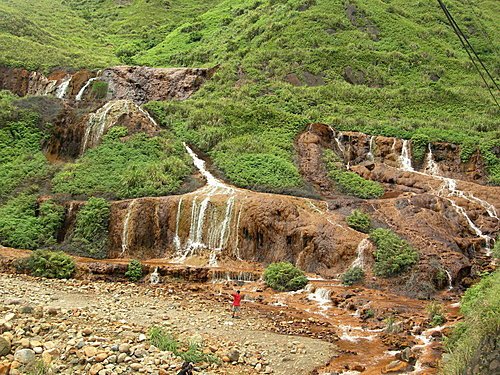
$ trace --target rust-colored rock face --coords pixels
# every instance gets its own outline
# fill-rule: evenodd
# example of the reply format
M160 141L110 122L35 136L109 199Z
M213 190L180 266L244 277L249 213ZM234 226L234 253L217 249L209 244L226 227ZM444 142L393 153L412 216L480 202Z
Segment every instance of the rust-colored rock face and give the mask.
M51 160L60 159L70 159L78 157L87 149L97 146L101 141L105 133L113 126L118 125L128 128L129 134L141 132L151 135L160 130L159 126L154 122L148 114L132 101L128 100L115 100L107 103L102 107L88 114L79 115L72 107L66 105L63 111L60 115L52 132L52 137L48 140L45 148L47 157Z
M91 91L90 83L96 80L108 83L108 89L105 100L130 100L139 105L154 100L182 100L187 98L197 91L206 80L210 79L215 72L215 68L211 69L197 68L156 68L129 66L120 66L106 69L97 73L84 70L73 72L60 70L54 71L47 76L37 72L31 72L24 69L0 67L0 89L7 89L20 96L31 95L51 95L59 98L78 102L87 100Z
M149 114L138 105L154 100L182 100L187 98L200 88L202 84L214 74L215 69L185 68L160 69L144 67L122 66L106 69L97 73L86 70L71 72L60 70L54 71L47 76L37 72L30 72L24 69L10 68L0 68L0 89L7 89L20 96L30 95L55 97L61 99L62 107L59 114L53 119L54 130L51 137L45 144L46 157L52 161L73 159L81 155L86 149L96 146L109 128L117 124L127 127L130 134L141 132L153 134L160 128ZM92 90L92 84L98 81L107 83L107 91L102 94L104 98L98 100Z
M327 125L313 124L297 138L300 170L306 180L314 186L319 194L328 199L329 208L347 214L356 207L368 212L378 225L388 226L409 241L420 252L420 260L417 268L422 280L431 280L437 268L447 270L451 283L456 283L472 273L475 267L484 267L490 262L485 253L500 230L498 215L500 204L500 188L479 184L485 180L483 162L477 154L467 163L461 163L459 147L445 143L431 143L424 161L415 165L411 159L411 143L394 138L377 136L373 137L359 132L337 132ZM323 149L333 149L352 170L365 178L380 182L387 189L383 199L342 201L342 195L327 176L322 157Z
M132 66L121 66L105 69L102 73L101 80L109 84L107 99L129 99L139 104L155 100L181 100L186 99L199 89L203 83L213 75L215 71L214 69L191 68L155 68Z
M170 261L215 266L228 259L240 259L265 263L289 260L307 271L320 273L326 276L334 276L344 271L354 260L357 246L366 236L347 227L340 216L326 213L324 203L312 200L240 190L214 192L206 188L185 195L153 198L142 198L112 203L111 212L109 258L163 259Z

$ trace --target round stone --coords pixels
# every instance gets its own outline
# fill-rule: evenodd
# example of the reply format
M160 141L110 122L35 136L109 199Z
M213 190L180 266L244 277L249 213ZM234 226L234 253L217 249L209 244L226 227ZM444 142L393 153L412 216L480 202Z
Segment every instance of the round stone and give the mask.
M22 349L15 352L14 357L15 360L23 364L29 364L35 361L35 353L33 350L29 349Z
M9 341L2 337L0 337L0 356L5 356L9 354L11 350L11 345Z

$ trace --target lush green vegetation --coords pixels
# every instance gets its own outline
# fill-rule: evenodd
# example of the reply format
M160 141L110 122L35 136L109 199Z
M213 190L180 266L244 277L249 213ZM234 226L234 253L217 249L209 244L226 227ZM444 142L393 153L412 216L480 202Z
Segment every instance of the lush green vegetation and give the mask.
M351 286L357 283L361 283L365 276L364 270L360 267L352 267L340 277L343 284L347 286Z
M188 343L177 340L172 333L166 331L160 327L153 326L149 332L150 343L162 351L169 351L180 357L186 362L199 363L203 362L212 363L218 363L219 359L213 355L204 353L202 346L200 343L194 341L186 342Z
M484 347L487 337L497 341L500 330L500 300L498 297L500 293L500 271L497 271L492 274L483 277L481 281L467 290L462 298L461 305L461 312L464 316L465 320L456 325L451 336L447 339L446 346L449 354L444 356L443 374L450 375L456 375L465 373L465 370L471 370L475 365L478 358L486 351L495 349Z
M176 137L194 144L209 155L227 178L239 186L287 192L303 188L294 160L293 142L306 123L318 121L332 124L340 130L358 130L373 134L397 136L413 140L415 160L423 159L427 141L449 141L462 145L462 159L467 160L477 149L483 154L493 183L500 183L500 159L491 151L500 144L498 111L437 4L430 2L409 3L403 0L376 2L372 0L331 1L325 0L193 0L135 0L118 4L112 0L12 0L0 6L0 20L4 19L0 40L6 48L0 63L32 67L69 66L103 66L118 62L162 66L220 66L216 75L192 99L182 102L150 104L162 125L173 130ZM499 41L494 36L499 22L500 4L491 0L483 0L470 4L455 2L448 6L489 68L498 77ZM334 173L340 184L350 187L362 182L355 175L347 173ZM363 196L379 194L369 189L358 193Z
M125 275L130 281L134 282L139 281L142 277L143 275L142 266L141 262L135 259L132 259L129 263Z
M486 153L491 151L491 140L498 142L498 111L485 89L437 4L423 2L412 4L399 0L388 3L363 0L334 2L325 0L263 1L241 0L222 2L193 21L187 22L171 32L162 43L137 55L133 61L149 65L222 65L217 75L191 101L165 106L163 115L169 124L191 133L197 131L198 146L214 155L214 162L232 179L232 169L243 170L248 158L245 154L254 152L253 147L239 155L237 139L249 133L265 150L277 144L291 147L293 138L266 135L266 143L252 129L245 129L245 121L231 121L236 112L243 120L254 113L254 108L262 108L261 123L272 125L273 133L285 126L274 120L273 112L281 112L284 124L288 123L287 114L310 121L328 122L342 130L360 130L368 133L413 138L418 144L415 150L417 159L423 157L422 140L445 141L471 145L470 139ZM473 5L475 12L471 17L469 5L455 3L449 6L459 22L469 28L471 43L478 48L485 63L492 69L498 60L498 41L494 41L494 26L498 21L498 5L491 1L482 1ZM225 163L218 151L219 146L236 157L233 164ZM488 164L493 181L497 181L497 168L493 158ZM356 5L357 11L350 21L345 9L347 5ZM258 175L266 175L267 165L256 161ZM180 119L173 108L186 113ZM356 79L348 78L348 71L354 72ZM344 175L349 182L356 177ZM203 108L203 114L193 108Z
M33 275L40 277L66 279L72 277L75 271L75 264L72 258L62 252L57 252L45 250L35 250L28 260L28 267Z
M437 302L431 302L426 308L429 318L430 325L433 327L443 325L446 321L446 319L444 315L444 310L443 305Z
M369 233L371 229L371 219L369 215L359 210L355 209L351 213L346 219L347 224L352 228L358 231L365 233Z
M382 185L375 181L367 180L355 173L345 170L337 155L331 150L327 149L323 151L323 155L328 171L328 175L336 184L341 191L347 194L366 199L377 198L383 195L384 189Z
M105 196L109 197L128 198L143 196L153 196L166 195L173 192L179 188L183 180L191 170L190 161L181 143L173 141L166 133L158 137L150 137L141 133L136 134L124 141L121 137L126 135L126 128L114 127L104 137L102 144L95 148L89 150L73 164L68 164L53 178L53 190L57 193L62 193Z
M110 205L105 199L99 198L91 197L78 212L76 218L75 231L71 234L69 251L77 255L98 258L105 258L108 242L108 226L110 215Z
M5 91L0 91L0 203L6 200L13 192L21 190L28 185L38 182L47 176L49 169L48 164L40 148L45 133L40 127L40 117L32 111L20 109L14 105L16 97Z
M47 69L51 67L102 67L119 63L132 63L132 56L141 51L149 49L157 44L176 26L217 4L217 1L189 0L172 1L164 0L136 0L117 3L113 0L13 0L0 3L0 43L3 47L0 61L1 65L19 66L31 69Z
M370 234L370 239L376 244L374 273L379 276L389 277L397 275L405 271L417 262L419 257L417 252L413 249L409 243L402 239L390 230L380 228L373 230Z
M292 264L287 262L281 262L279 263L273 263L266 267L263 275L265 283L272 288L279 291L293 291L301 289L308 283L307 278L305 277L303 272Z
M11 199L6 203L0 207L0 244L16 248L33 249L50 246L56 243L56 234L62 223L64 215L64 208L49 200L41 203L38 202L36 195L28 193L21 193Z

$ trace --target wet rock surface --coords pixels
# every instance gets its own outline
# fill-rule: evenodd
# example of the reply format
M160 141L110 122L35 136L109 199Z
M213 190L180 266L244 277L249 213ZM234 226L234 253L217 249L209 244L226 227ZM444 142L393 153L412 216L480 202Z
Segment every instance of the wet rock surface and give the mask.
M195 374L253 374L262 373L285 374L326 374L347 371L364 371L368 374L395 373L404 369L411 371L417 366L429 374L435 373L442 353L443 327L429 329L425 302L406 298L373 289L343 287L333 280L312 281L305 290L291 293L275 293L259 282L242 283L224 282L194 284L162 275L160 284L155 285L79 280L52 280L15 275L0 274L0 289L4 298L0 300L0 337L11 344L10 352L0 357L0 369L5 368L12 374L22 374L31 363L45 363L57 374L91 373L100 374L122 374L134 372L176 375L184 361L170 352L157 350L148 340L148 329L158 325L183 341L194 340L200 344L204 353L215 355L221 361L217 364L196 363ZM243 290L243 308L240 319L230 319L230 294L236 288ZM450 325L456 320L456 309L449 305L445 312ZM446 305L450 296L443 294L440 298ZM362 317L361 311L372 310L368 317ZM388 325L387 318L394 322Z

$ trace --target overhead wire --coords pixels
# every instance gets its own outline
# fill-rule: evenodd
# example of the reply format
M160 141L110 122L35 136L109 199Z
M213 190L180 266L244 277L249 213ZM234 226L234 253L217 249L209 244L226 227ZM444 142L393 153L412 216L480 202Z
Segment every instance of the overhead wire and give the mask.
M500 109L500 105L497 100L495 95L491 89L490 85L487 81L483 73L477 64L472 55L468 48L470 48L486 73L491 80L499 92L500 88L470 43L467 38L458 25L442 0L438 0L439 5L445 14L456 35L457 35L463 47L466 51L468 55L474 66L480 75L487 88L495 103Z

